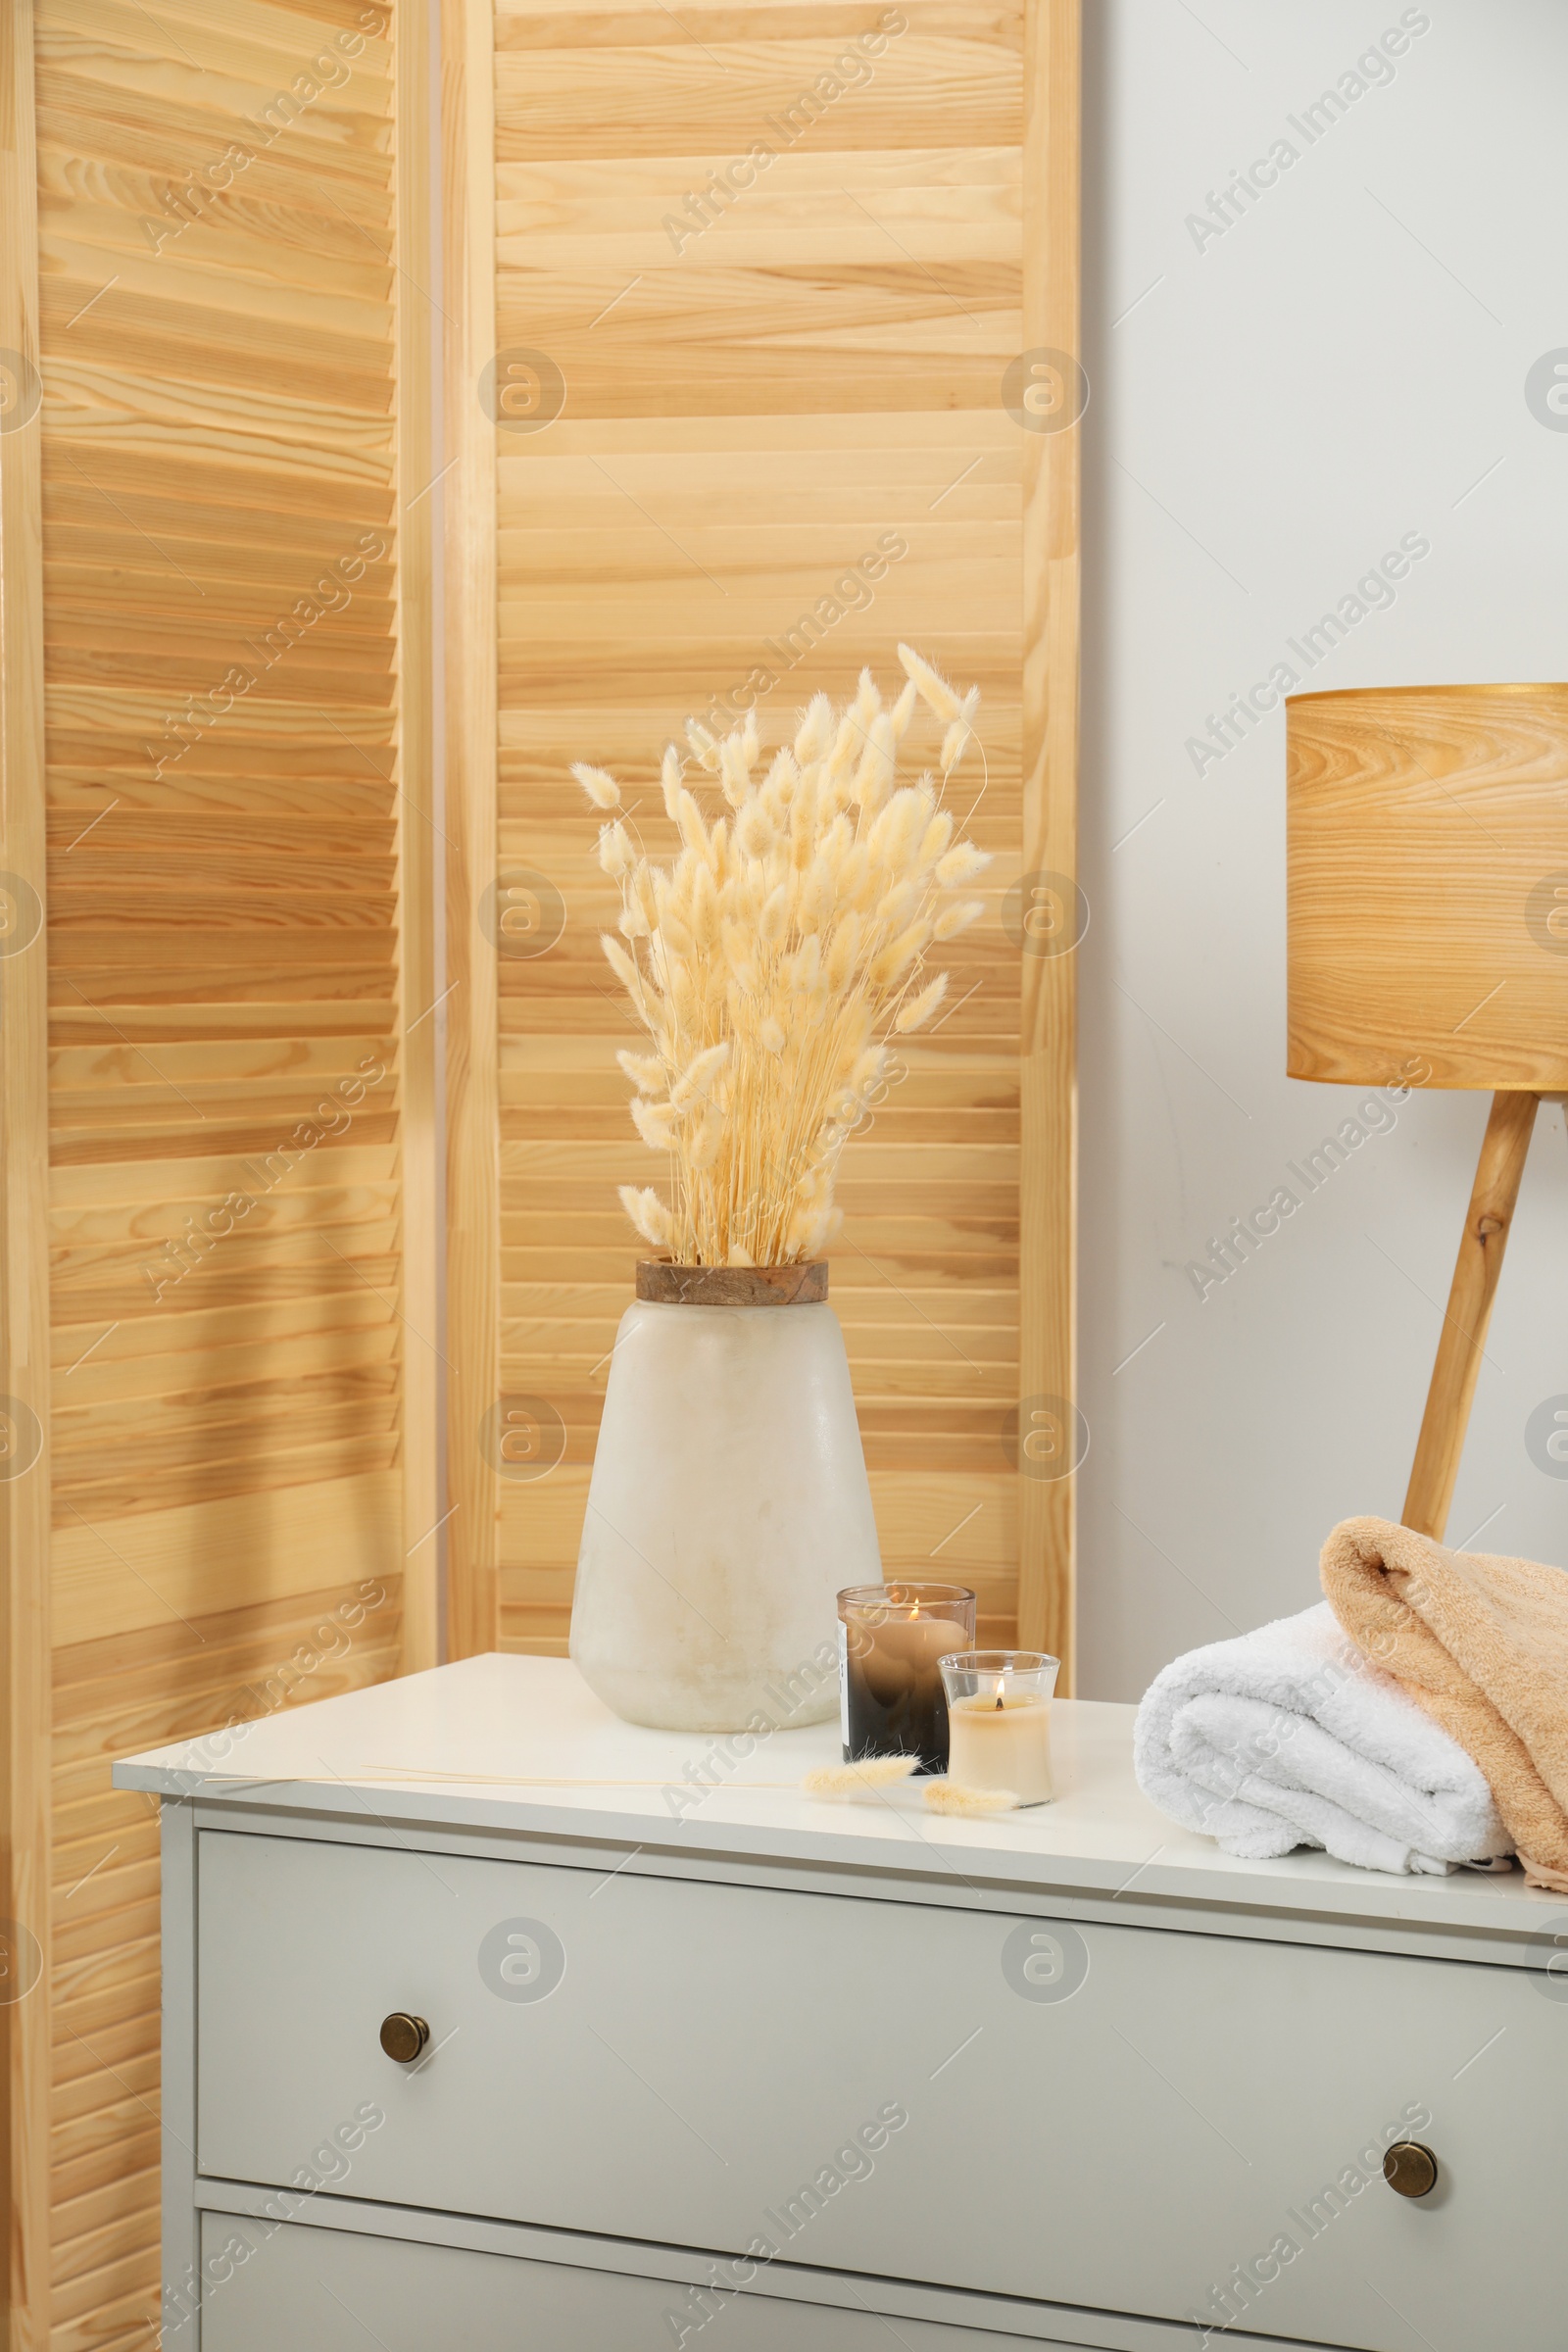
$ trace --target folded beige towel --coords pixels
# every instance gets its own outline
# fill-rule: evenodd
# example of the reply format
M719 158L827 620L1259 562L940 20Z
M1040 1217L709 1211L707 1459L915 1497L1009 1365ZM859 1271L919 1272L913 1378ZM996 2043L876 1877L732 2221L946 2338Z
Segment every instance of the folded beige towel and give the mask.
M1396 1676L1435 1720L1474 1758L1487 1780L1531 1884L1568 1892L1568 1573L1524 1559L1453 1551L1411 1530L1372 1516L1341 1522L1324 1544L1320 1565L1322 1587L1340 1622L1367 1658Z

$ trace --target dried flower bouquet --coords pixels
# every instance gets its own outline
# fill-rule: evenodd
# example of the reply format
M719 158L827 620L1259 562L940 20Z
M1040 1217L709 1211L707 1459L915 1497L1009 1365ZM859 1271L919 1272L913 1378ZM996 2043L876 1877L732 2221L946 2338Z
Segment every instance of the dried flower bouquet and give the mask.
M943 1003L949 975L928 972L928 950L953 939L982 914L982 902L961 895L991 860L968 841L957 841L941 794L968 745L979 689L960 695L911 649L898 648L908 682L890 708L865 670L855 701L836 712L825 694L810 702L795 738L760 774L755 718L721 740L690 720L688 744L725 805L707 822L673 745L662 760L662 798L683 845L670 866L644 856L616 815L599 833L600 865L621 886L620 935L601 944L651 1041L652 1052L617 1055L636 1090L631 1114L644 1143L670 1158L672 1198L627 1186L619 1197L635 1227L653 1247L684 1264L768 1266L817 1255L843 1223L833 1193L842 1149L883 1085L893 1038L922 1029ZM897 784L898 756L919 697L944 724L939 783ZM578 762L572 772L597 809L618 810L620 788L603 769Z

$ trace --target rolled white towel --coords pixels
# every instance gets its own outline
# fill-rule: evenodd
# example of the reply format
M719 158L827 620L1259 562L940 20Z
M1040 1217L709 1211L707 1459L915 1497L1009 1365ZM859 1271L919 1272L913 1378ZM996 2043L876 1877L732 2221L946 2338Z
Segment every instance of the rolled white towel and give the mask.
M1212 1836L1226 1852L1250 1859L1272 1858L1306 1844L1351 1864L1385 1871L1437 1874L1512 1851L1486 1781L1472 1758L1388 1675L1365 1660L1325 1602L1243 1636L1191 1651L1161 1670L1142 1701L1135 1730L1135 1767L1139 1785L1152 1801L1181 1826Z

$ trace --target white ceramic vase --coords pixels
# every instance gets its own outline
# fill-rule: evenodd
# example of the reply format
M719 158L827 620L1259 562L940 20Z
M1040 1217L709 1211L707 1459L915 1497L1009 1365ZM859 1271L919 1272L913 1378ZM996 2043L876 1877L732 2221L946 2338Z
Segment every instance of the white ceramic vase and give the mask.
M836 1592L845 1586L882 1580L877 1537L842 1331L827 1302L754 1305L674 1303L639 1298L623 1315L610 1370L577 1568L569 1653L593 1690L625 1720L662 1728L715 1732L826 1720L838 1708Z

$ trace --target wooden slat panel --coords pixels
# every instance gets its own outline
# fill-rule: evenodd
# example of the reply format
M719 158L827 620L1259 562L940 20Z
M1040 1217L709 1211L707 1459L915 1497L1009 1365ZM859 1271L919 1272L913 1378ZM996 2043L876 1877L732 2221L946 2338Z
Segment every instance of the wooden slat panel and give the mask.
M452 375L458 524L448 567L466 581L451 682L463 714L450 756L466 874L451 909L471 985L452 1119L468 1234L451 1268L457 1360L451 1445L472 1486L460 1581L466 1645L564 1646L578 1533L610 1351L638 1246L615 1208L616 1184L649 1180L612 1057L629 1025L596 944L615 911L567 765L588 757L621 776L648 847L665 845L656 762L686 715L754 677L763 743L784 740L810 692L849 693L863 662L894 682L901 637L983 692L972 832L991 853L987 918L952 955L955 1007L844 1165L834 1271L888 1563L908 1570L937 1557L981 1579L989 1632L1070 1641L1071 1485L1018 1478L1009 1432L1037 1393L1071 1398L1072 957L1022 956L999 917L1020 874L1073 871L1076 434L1023 432L1003 402L1002 375L1023 347L1076 348L1077 0L968 9L710 0L693 12L571 0L468 0L456 40L450 169L463 205L462 362ZM478 1445L483 1416L503 1389L545 1397L567 1428L563 1467L499 1497ZM498 862L541 871L562 895L565 926L547 954L497 962L481 917ZM545 354L565 379L564 408L545 429L478 436L480 371L514 347ZM869 549L901 552L814 639L787 636ZM714 175L760 144L773 158L718 190Z
M397 1480L384 1470L206 1501L117 1520L74 1521L56 1533L53 1548L57 1651L88 1640L188 1623L202 1625L214 1613L320 1588L326 1564L334 1581L370 1581L394 1573L400 1521ZM123 1693L123 1706L144 1708L157 1702L157 1690L151 1688Z
M445 1013L437 971L435 879L439 866L434 750L434 474L432 395L443 316L433 295L432 184L429 91L431 29L428 0L399 0L395 54L396 230L399 270L396 308L398 553L396 634L399 662L400 895L401 1200L403 1247L401 1309L410 1338L403 1354L402 1522L405 1671L424 1671L438 1663L445 1544L439 1428L445 1349L441 1333L440 1132L437 1068Z
M1048 1398L1070 1419L1076 1400L1076 956L1024 956L1022 1041L1024 1184L1020 1200L1023 1330L1019 1399ZM1026 656L1023 701L1023 870L1076 877L1079 704L1080 478L1077 432L1026 436L1024 580ZM1033 9L1026 61L1025 346L1076 355L1080 351L1079 239L1081 0ZM1075 1479L1022 1481L1019 1622L1021 1640L1062 1657L1062 1690L1073 1691L1076 1616Z
M12 0L0 20L0 1130L4 1159L0 1200L0 1846L7 1969L49 1968L49 1592L43 1572L49 1531L47 1007L44 915L46 890L45 739L36 181L32 76L34 26L31 0ZM0 2295L11 2352L43 2352L49 2322L49 2041L42 1997L16 1999L15 1989L0 2010L0 2207L8 2218Z
M37 2173L53 2203L52 2352L147 2342L158 2316L158 1867L153 1810L108 1785L114 1756L434 1660L437 1493L430 767L427 355L424 0L384 8L331 0L37 0L27 64L36 105L44 411L41 449L49 903L52 1392L53 1810L52 2148Z
M497 570L494 435L479 411L475 388L494 344L495 116L491 0L442 0L442 172L448 314L446 391L447 772L449 816L446 846L447 981L452 991L448 1043L447 1268L449 1385L449 1645L456 1658L495 1647L498 1608L498 1483L479 1438L498 1390L497 968L493 940L478 921L482 898L496 871L497 645L494 625Z

